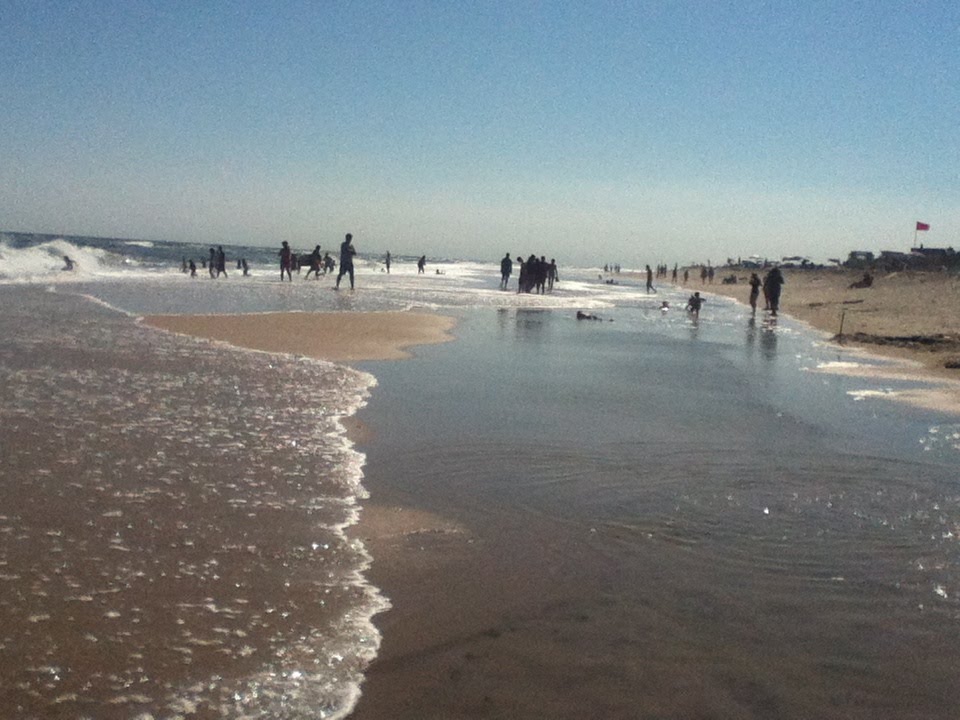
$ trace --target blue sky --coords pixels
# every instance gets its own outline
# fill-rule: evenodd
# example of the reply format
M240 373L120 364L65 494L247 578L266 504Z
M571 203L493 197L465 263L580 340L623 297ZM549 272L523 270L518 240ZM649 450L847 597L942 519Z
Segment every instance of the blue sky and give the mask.
M210 242L333 246L350 230L360 251L496 260L503 252L548 254L568 264L683 262L751 255L843 257L852 249L906 249L917 219L931 224L920 239L931 246L960 246L960 2L521 2L517 3L377 2L0 2L0 229Z

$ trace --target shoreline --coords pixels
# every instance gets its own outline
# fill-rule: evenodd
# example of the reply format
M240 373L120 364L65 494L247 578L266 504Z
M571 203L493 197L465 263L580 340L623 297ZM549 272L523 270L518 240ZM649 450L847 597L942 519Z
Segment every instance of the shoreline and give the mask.
M960 379L960 369L944 367L948 361L960 360L960 321L953 310L960 299L960 280L943 273L908 271L875 275L872 287L852 289L851 284L861 279L863 272L839 268L811 270L784 270L785 282L781 303L782 312L828 335L832 341L847 347L854 346L888 358L915 360L930 372L945 378ZM704 285L693 281L679 283L679 287L731 298L747 306L750 270L719 268L716 282ZM737 284L721 284L720 277L737 276Z
M833 268L810 270L786 269L780 312L826 335L824 339L853 353L884 360L884 366L824 367L817 372L864 376L890 380L929 383L932 387L898 391L887 395L889 399L936 412L960 415L960 319L953 310L960 301L960 280L944 273L911 271L877 274L871 287L857 288L849 287L864 276L862 271ZM718 268L714 283L702 284L698 278L677 285L684 289L733 299L748 309L750 270ZM736 284L722 284L721 279L732 275L737 277ZM756 314L763 315L761 294Z

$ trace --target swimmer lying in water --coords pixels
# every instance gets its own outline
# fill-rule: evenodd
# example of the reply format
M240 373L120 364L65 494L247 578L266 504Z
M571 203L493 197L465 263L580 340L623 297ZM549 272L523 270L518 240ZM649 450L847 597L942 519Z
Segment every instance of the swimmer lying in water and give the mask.
M577 311L576 318L578 320L590 320L603 321L604 319L600 316L589 313L586 313L582 311ZM613 320L611 319L608 321L612 322Z

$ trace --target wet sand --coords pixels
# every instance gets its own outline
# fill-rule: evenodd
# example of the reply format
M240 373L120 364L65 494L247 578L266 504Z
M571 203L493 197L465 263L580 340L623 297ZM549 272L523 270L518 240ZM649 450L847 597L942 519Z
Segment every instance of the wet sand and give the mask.
M960 279L947 273L914 271L875 274L871 288L850 288L852 284L862 279L864 272L844 269L786 270L780 311L826 333L833 342L896 361L881 367L831 367L823 371L836 374L863 375L893 380L934 380L937 387L902 391L889 398L938 412L960 413L960 317L955 310L960 304ZM748 304L750 271L719 268L714 283L704 285L692 275L685 287L691 291L698 290L707 297L711 294L732 298L744 304ZM737 284L722 284L721 279L732 275L738 278ZM763 311L762 294L758 303L758 315Z
M960 278L938 272L903 272L874 275L873 285L868 288L849 288L851 284L863 278L863 271L832 269L804 271L784 269L785 283L781 300L781 312L796 318L826 333L847 345L859 346L873 353L920 363L926 371L939 377L960 378L960 369L944 367L960 360L960 317L955 310L960 304ZM685 285L688 289L730 297L747 304L749 295L749 271L719 268L713 284L703 285L693 278ZM735 274L738 284L723 285L720 279Z
M151 326L179 333L223 341L239 347L270 352L281 352L340 362L381 359L400 359L410 356L406 349L414 345L444 342L454 339L449 333L455 322L453 318L423 313L399 312L372 312L368 313L271 313L240 315L157 315L144 317L143 322Z

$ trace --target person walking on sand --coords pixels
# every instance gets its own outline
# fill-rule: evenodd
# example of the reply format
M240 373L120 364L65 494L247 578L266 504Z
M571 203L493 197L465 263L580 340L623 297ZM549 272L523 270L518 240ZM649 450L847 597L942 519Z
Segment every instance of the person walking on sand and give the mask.
M513 263L508 252L501 261L501 276L500 289L507 289L510 276L512 273Z
M752 309L752 313L756 314L756 307L762 283L759 277L756 273L752 273L749 282L750 288L749 303Z
M339 289L340 283L342 278L345 274L349 274L351 289L354 289L354 266L353 262L356 251L352 243L352 234L347 233L344 240L340 246L340 266L336 282L335 288Z
M646 291L648 294L652 292L657 293L653 285L653 273L651 268L648 263L645 268L646 270Z
M779 268L775 266L767 273L764 285L769 299L770 310L772 316L776 317L778 312L782 287L785 281Z
M291 263L291 250L287 241L282 241L282 246L279 252L280 264L280 277L282 282L284 278L284 273L286 273L289 280L292 282Z

